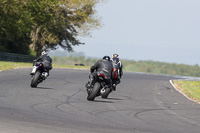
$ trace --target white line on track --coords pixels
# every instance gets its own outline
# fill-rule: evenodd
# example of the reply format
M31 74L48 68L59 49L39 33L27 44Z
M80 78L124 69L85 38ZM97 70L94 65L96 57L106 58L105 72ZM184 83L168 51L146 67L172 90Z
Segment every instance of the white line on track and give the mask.
M190 98L176 87L175 86L172 81L173 80L169 80L170 83L175 89L176 90L186 97L188 99L199 104L200 104L200 103Z

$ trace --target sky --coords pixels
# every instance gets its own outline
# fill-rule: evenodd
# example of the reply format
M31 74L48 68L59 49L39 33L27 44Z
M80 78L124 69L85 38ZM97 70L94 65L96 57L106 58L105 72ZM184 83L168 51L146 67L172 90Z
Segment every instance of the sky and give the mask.
M92 31L92 37L86 37L79 39L86 44L82 46L77 46L73 47L75 52L84 52L85 56L101 58L105 55L109 55L110 56L115 53L119 54L121 59L136 60L134 61L144 60L148 60L164 62L182 64L180 63L192 65L200 64L200 0L107 0L107 2L101 3L97 5L97 15L102 17L101 23L104 25L100 29Z

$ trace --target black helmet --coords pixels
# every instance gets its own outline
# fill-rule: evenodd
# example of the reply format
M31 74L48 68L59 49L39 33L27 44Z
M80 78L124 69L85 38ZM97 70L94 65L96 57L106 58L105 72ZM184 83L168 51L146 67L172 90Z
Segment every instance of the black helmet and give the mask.
M108 56L104 56L103 59L109 61L110 61L110 57Z

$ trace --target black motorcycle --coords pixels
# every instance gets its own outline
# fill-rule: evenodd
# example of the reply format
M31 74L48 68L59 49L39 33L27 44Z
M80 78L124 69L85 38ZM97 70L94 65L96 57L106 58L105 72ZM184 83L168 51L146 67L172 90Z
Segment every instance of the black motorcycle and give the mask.
M108 87L105 81L106 77L104 74L98 72L97 74L97 78L94 83L95 84L92 84L90 88L87 88L88 95L87 100L92 101L94 101L95 97L100 96L103 98L107 98L110 92L111 92L111 88Z
M35 88L35 86L36 88L38 84L44 81L42 80L45 80L45 73L44 64L40 62L35 62L37 63L33 63L35 64L33 69L36 69L33 71L36 71L32 74L31 81L31 85L30 86Z

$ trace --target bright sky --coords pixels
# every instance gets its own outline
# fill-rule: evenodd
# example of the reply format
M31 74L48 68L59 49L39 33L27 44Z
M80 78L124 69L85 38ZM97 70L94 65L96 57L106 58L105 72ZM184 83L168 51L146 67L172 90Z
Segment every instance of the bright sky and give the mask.
M86 56L98 57L100 58L106 55L110 55L110 56L114 53L118 53L122 59L139 60L149 60L166 62L173 63L181 63L193 65L196 64L200 64L200 0L109 0L105 3L99 4L97 9L98 15L102 17L103 28L93 31L93 38L87 37L80 40L86 45L73 47L76 52L84 52Z

